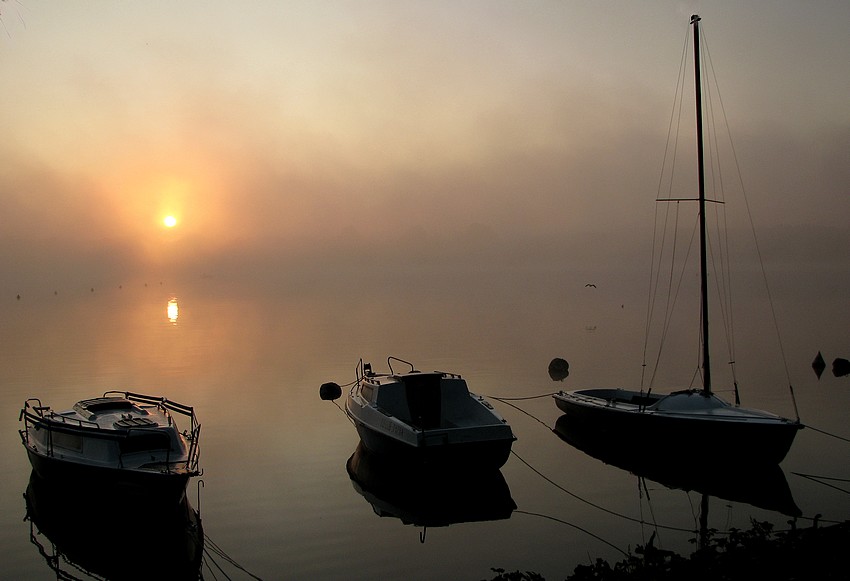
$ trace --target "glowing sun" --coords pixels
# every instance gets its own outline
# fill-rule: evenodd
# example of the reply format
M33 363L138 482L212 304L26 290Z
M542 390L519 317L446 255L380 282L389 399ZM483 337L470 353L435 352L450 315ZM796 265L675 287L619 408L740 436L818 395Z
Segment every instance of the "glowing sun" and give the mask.
M177 225L177 220L174 216L168 215L170 216L166 216L163 220L163 224L168 228L172 228Z

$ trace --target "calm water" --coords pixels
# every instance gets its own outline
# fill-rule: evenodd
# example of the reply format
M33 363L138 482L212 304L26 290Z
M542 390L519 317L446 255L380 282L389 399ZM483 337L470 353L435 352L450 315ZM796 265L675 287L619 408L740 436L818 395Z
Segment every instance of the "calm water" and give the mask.
M3 578L48 579L56 578L30 537L24 498L31 471L18 436L18 409L31 396L60 409L113 388L159 394L194 406L202 425L203 490L190 483L190 503L200 508L206 535L243 567L262 579L484 579L492 567L538 571L550 579L562 579L596 556L614 561L656 532L663 547L687 552L697 524L702 495L646 481L576 450L552 433L560 414L550 397L514 402L525 411L495 401L519 438L498 482L459 492L481 501L475 516L447 497L442 520L491 519L424 528L387 514L394 508L421 524L416 500L397 496L387 499L355 488L345 468L359 441L354 429L335 405L318 399L318 386L325 381L349 382L360 357L383 370L387 354L406 358L422 369L461 372L474 392L501 397L535 396L566 388L636 383L639 379L643 323L641 301L598 288L593 292L580 280L558 272L532 269L467 273L435 270L349 279L343 284L320 280L269 284L265 290L211 278L185 284L172 281L124 281L100 288L34 288L16 300L14 292L0 297L0 424L2 431L0 502ZM827 373L818 382L809 366L819 348L828 360L849 354L828 351L845 338L820 337L811 313L829 311L830 305L813 305L781 296L789 367L803 421L825 431L850 436L846 424L850 384ZM795 473L850 479L847 443L804 429L781 468L802 515L838 521L850 517L850 495ZM793 416L783 371L764 359L768 342L756 327L744 327L739 344L739 374L745 404ZM720 530L749 526L750 519L767 520L784 529L790 517L743 501L709 498L709 525ZM556 355L570 360L572 375L563 383L552 383L545 369ZM248 577L217 558L233 579ZM168 303L177 300L177 321L169 320ZM505 494L517 507L505 510ZM122 515L102 526L115 528ZM40 543L50 549L49 539L38 534ZM686 360L695 361L694 349L687 350ZM80 505L80 520L90 513Z

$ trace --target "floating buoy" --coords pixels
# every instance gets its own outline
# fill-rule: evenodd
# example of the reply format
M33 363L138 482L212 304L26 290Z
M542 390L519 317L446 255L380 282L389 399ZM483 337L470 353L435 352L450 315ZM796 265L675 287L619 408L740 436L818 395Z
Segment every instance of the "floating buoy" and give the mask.
M322 384L319 391L321 399L326 401L330 401L338 399L342 394L342 389L337 383L333 382L328 382L323 384Z
M841 358L837 358L833 361L832 368L832 372L835 377L842 377L850 375L850 363L847 359Z
M820 351L819 351L816 356L812 363L812 367L816 374L819 380L821 376L826 367L826 364Z
M548 367L548 371L551 379L554 381L563 381L569 374L569 364L565 359L559 358L554 358L550 363Z

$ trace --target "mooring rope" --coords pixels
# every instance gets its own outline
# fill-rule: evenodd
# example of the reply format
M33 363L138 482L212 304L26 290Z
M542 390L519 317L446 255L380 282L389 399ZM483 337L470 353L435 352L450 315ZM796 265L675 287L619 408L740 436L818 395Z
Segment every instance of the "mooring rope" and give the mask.
M525 414L538 422L547 428L548 431L552 429L544 422L529 412L514 404L510 403L512 401L517 401L537 399L545 397L550 397L558 392L554 392L550 393L535 396L521 397L507 398L492 396L483 396L501 402Z
M805 478L827 487L837 490L846 494L850 494L850 491L823 481L827 480L842 482L850 482L850 480L837 478L806 474L797 472L791 472L796 475Z
M811 430L846 442L850 442L850 439L819 429L812 426L808 424L804 424L804 427Z
M584 498L570 491L553 480L534 467L520 456L519 454L512 450L510 453L518 459L536 474L555 487L577 500L613 516L621 518L631 522L643 525L649 525L669 530L680 532L694 533L695 530L652 523L611 510Z
M618 551L626 557L630 556L628 553L605 539L591 532L586 529L575 524L549 515L521 510L515 510L515 514L522 514L539 517L572 527L596 539Z
M507 397L485 396L486 397L502 401L518 401L527 400L538 399L546 397L550 397L554 395L559 392L552 392L533 396L517 397Z
M229 564L243 572L252 578L261 581L263 580L249 571L232 558L205 533L204 536L205 541L203 550L205 555L204 562L211 561L221 573L228 579L230 578L216 561L210 553L210 549L214 554L228 562ZM215 574L211 567L207 566L214 577Z

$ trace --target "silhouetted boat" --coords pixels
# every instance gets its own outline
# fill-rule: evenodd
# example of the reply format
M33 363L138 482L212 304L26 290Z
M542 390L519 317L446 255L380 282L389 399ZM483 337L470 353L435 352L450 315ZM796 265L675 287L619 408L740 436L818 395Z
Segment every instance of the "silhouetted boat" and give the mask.
M471 469L498 469L506 462L515 437L509 425L483 397L469 392L466 382L460 375L443 372L419 372L408 362L390 356L387 361L391 373L381 374L373 372L370 364L360 361L356 373L356 381L350 390L346 402L346 412L353 421L364 444L373 453L404 461L451 465ZM405 373L393 373L392 361L408 364L411 369Z
M199 580L203 554L204 538L200 516L189 504L185 496L177 503L140 506L136 501L117 492L110 494L100 490L94 490L82 483L77 486L44 479L33 470L25 495L27 518L30 522L30 539L59 579L94 578L116 580L143 580L154 579Z
M697 492L729 501L745 503L762 509L774 511L793 517L801 516L802 512L796 504L783 471L778 464L740 463L718 462L695 458L691 455L674 456L659 453L655 447L645 447L635 442L630 432L612 432L603 437L585 424L571 421L565 414L556 421L554 431L563 440L584 453L605 463L674 489Z
M448 526L456 523L490 521L508 519L516 508L508 486L501 472L497 469L458 474L457 470L395 463L369 452L360 441L357 448L345 465L355 490L371 504L375 513L380 516L398 518L405 524L417 526L434 527Z
M19 417L25 428L19 431L33 469L43 478L71 485L80 483L109 490L117 488L125 493L156 500L179 500L184 496L187 481L198 474L200 426L192 408L163 398L127 392L106 392L103 397L79 401L68 411L56 412L37 399L29 399L25 403ZM182 433L179 429L174 414L182 415L190 423Z
M573 421L581 421L601 435L617 432L627 434L626 445L638 439L661 454L672 455L676 458L695 454L701 458L732 459L762 463L780 463L788 452L798 431L802 426L798 419L792 420L764 411L733 405L712 393L708 323L708 289L705 192L702 123L702 106L700 76L699 16L691 17L694 34L695 79L698 161L699 217L702 347L702 390L688 389L664 395L642 390L608 389L582 389L568 392L562 391L553 396L558 407ZM678 198L658 201L683 201Z

